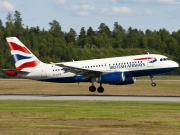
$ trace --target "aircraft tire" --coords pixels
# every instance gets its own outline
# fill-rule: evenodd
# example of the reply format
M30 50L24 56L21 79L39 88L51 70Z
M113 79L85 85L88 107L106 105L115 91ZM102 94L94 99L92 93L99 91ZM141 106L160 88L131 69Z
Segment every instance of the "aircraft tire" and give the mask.
M104 88L101 86L100 87L99 86L97 90L99 93L103 93L104 92Z
M154 87L156 86L156 83L154 82L150 84Z
M89 88L90 93L91 92L95 92L96 91L96 87L93 85L92 84Z

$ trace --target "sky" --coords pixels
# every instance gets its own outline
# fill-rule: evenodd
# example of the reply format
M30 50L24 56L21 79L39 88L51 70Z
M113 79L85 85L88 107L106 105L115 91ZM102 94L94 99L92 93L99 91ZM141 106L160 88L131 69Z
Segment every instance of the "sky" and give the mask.
M21 17L23 21L24 27L34 27L38 26L42 29L43 28L46 30L50 29L49 23L55 20L59 22L62 28L62 31L67 32L72 28L79 34L81 28L85 27L86 31L90 27L97 31L101 23L105 23L113 31L114 22L116 22L120 25L126 30L130 27L140 30L145 31L149 29L153 31L155 30L159 30L164 28L170 32L176 31L180 30L180 0L0 0L0 18L4 24L7 20L6 18L9 12L10 13L14 14L15 9L21 13Z

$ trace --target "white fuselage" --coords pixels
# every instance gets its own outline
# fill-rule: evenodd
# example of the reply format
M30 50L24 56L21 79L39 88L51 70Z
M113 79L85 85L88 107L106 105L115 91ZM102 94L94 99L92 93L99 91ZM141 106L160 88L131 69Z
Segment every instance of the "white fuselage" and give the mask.
M168 59L166 56L154 54L146 54L142 55L138 55L121 57L108 58L78 61L67 62L61 63L72 67L75 67L83 69L87 69L91 70L100 71L104 73L111 72L116 72L120 71L125 73L125 77L132 77L150 75L159 74L171 71L177 68L178 64L177 63L173 61ZM26 68L22 70L30 72L29 74L25 76L25 78L39 80L45 80L61 78L61 79L71 77L78 76L80 75L68 72L65 72L62 67L51 64L40 63L39 65L33 68ZM62 80L58 80L59 83Z

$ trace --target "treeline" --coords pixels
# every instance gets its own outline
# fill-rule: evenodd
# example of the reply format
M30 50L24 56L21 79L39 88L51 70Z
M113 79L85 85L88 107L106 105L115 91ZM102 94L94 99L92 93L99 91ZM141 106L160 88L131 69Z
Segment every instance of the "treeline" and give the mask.
M41 29L37 26L38 27L32 27L24 26L23 21L21 17L21 13L15 10L14 14L10 13L9 12L6 18L7 20L4 24L0 18L0 69L9 68L13 68L14 64L6 41L6 37L14 36L19 38L40 60L47 63L52 62L68 61L90 59L110 57L132 55L150 53L156 53L165 55L176 61L180 64L180 29L176 32L171 33L167 30L165 28L158 31L152 31L148 29L144 32L140 30L129 27L126 31L118 22L114 22L114 26L112 31L105 23L101 23L97 30L93 30L92 27L87 28L81 27L79 34L72 28L67 32L62 31L61 26L59 22L55 20L49 23L49 30ZM173 74L179 74L180 70L178 70Z

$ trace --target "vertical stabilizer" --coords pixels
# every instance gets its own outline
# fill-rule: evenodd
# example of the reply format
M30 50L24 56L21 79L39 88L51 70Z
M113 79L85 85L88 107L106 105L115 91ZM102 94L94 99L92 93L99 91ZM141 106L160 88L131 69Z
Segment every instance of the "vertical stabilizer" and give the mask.
M6 39L8 43L9 48L15 64L16 70L21 70L25 68L30 68L38 66L41 62L25 45L17 38L15 37L7 37Z

